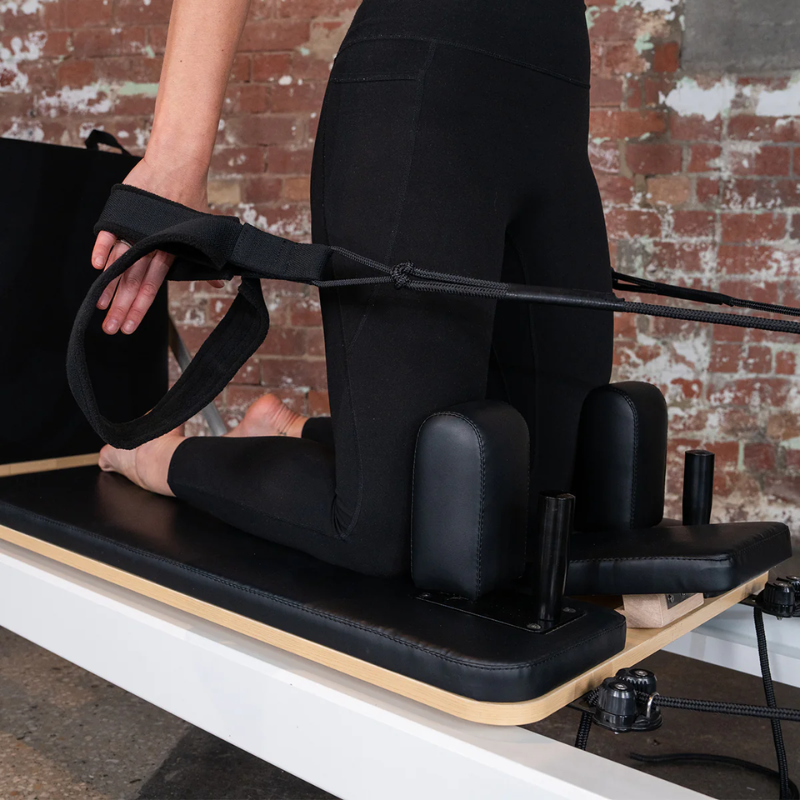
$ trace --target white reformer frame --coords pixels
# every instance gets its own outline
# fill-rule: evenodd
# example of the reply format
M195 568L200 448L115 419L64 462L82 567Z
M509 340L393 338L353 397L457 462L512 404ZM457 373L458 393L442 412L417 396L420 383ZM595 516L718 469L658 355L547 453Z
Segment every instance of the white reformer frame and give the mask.
M492 725L464 720L333 669L0 538L0 625L171 713L345 800L447 800L593 798L672 800L704 796L513 725ZM670 651L759 674L751 609L736 605L665 647ZM800 685L800 648L788 630L772 649L773 675L779 681ZM776 641L777 620L766 619L771 644Z

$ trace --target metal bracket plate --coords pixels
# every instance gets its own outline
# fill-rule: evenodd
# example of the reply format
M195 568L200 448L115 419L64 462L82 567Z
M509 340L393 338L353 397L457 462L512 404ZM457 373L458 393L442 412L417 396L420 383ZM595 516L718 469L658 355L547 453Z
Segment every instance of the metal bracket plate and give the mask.
M568 605L563 606L558 620L550 622L537 619L537 615L533 598L527 595L507 592L490 594L475 601L453 594L442 592L427 591L417 594L417 599L521 629L533 634L545 634L585 615L585 611L579 610Z

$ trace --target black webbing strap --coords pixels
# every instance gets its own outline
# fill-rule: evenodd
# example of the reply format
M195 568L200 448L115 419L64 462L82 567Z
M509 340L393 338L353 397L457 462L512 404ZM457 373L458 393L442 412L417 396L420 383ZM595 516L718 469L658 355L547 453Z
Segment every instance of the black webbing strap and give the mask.
M215 398L262 343L269 329L269 317L259 282L261 278L281 279L329 288L390 283L400 289L621 312L800 334L799 323L748 315L714 312L627 301L608 292L509 284L422 269L408 262L390 267L342 248L293 242L242 223L235 217L204 214L132 186L116 185L94 231L108 231L132 244L131 248L99 276L88 293L75 320L68 351L67 374L74 397L95 431L109 444L128 450L178 427ZM114 423L100 413L89 375L84 342L86 330L102 290L144 256L158 249L176 255L168 280L230 279L238 274L242 279L238 294L224 318L211 333L179 380L147 415L128 422ZM702 302L737 306L800 316L800 310L732 298L726 295L668 285L614 273L614 288ZM376 276L326 280L324 270L332 252L376 271Z

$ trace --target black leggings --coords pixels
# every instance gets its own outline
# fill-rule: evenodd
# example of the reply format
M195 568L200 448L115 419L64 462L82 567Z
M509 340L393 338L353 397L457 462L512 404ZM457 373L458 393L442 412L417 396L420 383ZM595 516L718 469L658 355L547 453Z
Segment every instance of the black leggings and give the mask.
M311 176L314 241L337 245L389 264L410 261L421 267L482 278L609 291L611 276L602 206L587 154L589 99L589 48L582 0L367 0L360 8L336 60L325 97ZM332 420L309 422L302 438L188 439L176 449L168 479L175 495L251 533L365 573L388 575L408 571L412 467L416 433L426 417L439 409L488 396L510 402L526 417L531 433L531 493L570 485L578 416L586 392L609 381L613 321L609 313L403 291L384 285L321 290ZM330 278L375 274L333 257Z

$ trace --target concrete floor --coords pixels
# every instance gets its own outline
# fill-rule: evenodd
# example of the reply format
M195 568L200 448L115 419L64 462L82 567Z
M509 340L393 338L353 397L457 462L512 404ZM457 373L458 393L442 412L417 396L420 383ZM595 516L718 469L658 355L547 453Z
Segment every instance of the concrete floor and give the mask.
M11 633L0 628L0 800L310 800L320 800L331 796L193 727ZM628 759L629 752L656 753L696 751L734 755L772 767L774 760L769 722L667 710L663 727L654 733L619 736L595 728L588 749L611 759L641 769L718 798L777 798L776 782L732 767L702 766L643 767ZM659 675L659 688L664 694L755 703L764 702L760 680L722 668L663 653L644 662ZM573 743L579 714L567 708L532 729L563 742ZM800 725L784 722L784 732L794 777L800 780ZM800 708L800 690L778 685L778 700L781 705Z

